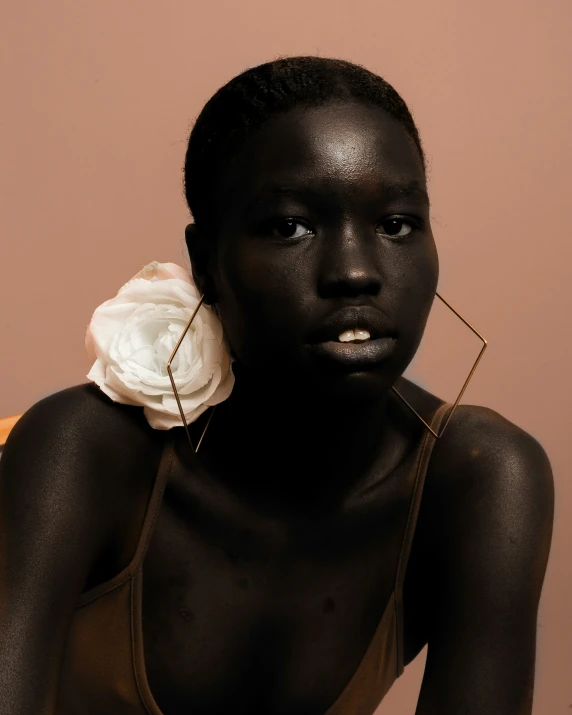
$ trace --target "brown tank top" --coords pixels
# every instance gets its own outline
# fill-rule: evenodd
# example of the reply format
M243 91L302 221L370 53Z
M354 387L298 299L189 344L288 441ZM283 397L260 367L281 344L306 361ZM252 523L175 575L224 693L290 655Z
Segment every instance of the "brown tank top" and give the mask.
M142 624L142 567L171 467L174 441L171 433L166 440L157 476L151 494L135 554L128 566L112 579L89 590L80 597L69 631L60 677L56 715L162 715L151 693L145 672ZM372 639L356 671L340 695L324 715L372 715L394 682L403 673L403 615L402 600L403 584L420 506L424 482L431 454L436 438L427 430L421 441L414 462L416 473L410 507L400 551L394 587ZM437 433L450 405L445 402L433 415L431 425Z

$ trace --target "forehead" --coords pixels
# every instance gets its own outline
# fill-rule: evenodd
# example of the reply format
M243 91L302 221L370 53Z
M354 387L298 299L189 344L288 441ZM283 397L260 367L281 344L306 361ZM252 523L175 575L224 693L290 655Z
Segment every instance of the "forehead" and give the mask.
M240 192L261 190L269 181L278 182L294 179L325 184L345 184L347 188L358 183L372 180L378 183L425 181L422 162L416 145L403 126L383 109L358 103L346 102L314 108L299 108L272 118L265 127L247 138L227 168L227 187L240 185Z

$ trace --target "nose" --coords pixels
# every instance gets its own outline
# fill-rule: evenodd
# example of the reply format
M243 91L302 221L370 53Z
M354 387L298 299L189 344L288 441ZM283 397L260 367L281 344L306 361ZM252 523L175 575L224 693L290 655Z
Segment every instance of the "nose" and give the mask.
M343 297L375 296L380 292L382 284L380 272L378 264L379 258L373 241L364 235L363 231L348 228L343 231L337 231L335 235L325 236L321 246L321 255L319 263L319 295L324 298Z

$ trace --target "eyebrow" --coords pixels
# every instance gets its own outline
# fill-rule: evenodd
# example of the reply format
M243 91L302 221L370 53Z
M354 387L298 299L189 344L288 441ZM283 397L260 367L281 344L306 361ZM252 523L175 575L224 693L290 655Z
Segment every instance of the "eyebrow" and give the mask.
M380 190L385 199L389 200L405 198L412 198L420 201L430 207L430 199L424 182L415 179L406 182L388 183L381 183ZM267 184L262 187L259 196L250 204L251 208L275 196L285 196L295 198L323 198L323 192L318 191L306 187L296 188L292 186L287 186L271 184Z
M385 197L390 199L397 198L412 198L420 200L430 206L430 199L424 183L416 179L405 183L385 184L382 185L382 191Z

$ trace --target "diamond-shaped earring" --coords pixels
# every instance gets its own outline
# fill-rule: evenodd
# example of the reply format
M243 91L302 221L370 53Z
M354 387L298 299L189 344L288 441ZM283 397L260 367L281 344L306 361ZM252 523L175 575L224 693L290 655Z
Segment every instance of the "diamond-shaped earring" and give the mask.
M450 411L446 420L438 435L431 427L402 395L393 386L391 389L419 419L428 430L437 438L441 437L461 399L472 376L488 344L487 340L472 326L441 296L436 291L436 296L451 310L462 320L483 343L483 345L463 386Z
M482 347L472 367L470 372L463 385L446 420L439 433L436 433L432 428L403 396L392 386L393 391L416 416L431 433L437 438L441 437L461 399L476 368L488 344L487 340L472 326L441 296L436 291L436 296L451 310L460 318L483 343ZM182 407L171 370L171 363L204 300L204 293L200 298L199 302L178 341L167 363L167 369L179 410L183 424L185 428L190 445L194 452L198 452L215 410L216 406L212 409L195 450L190 435L186 419Z

